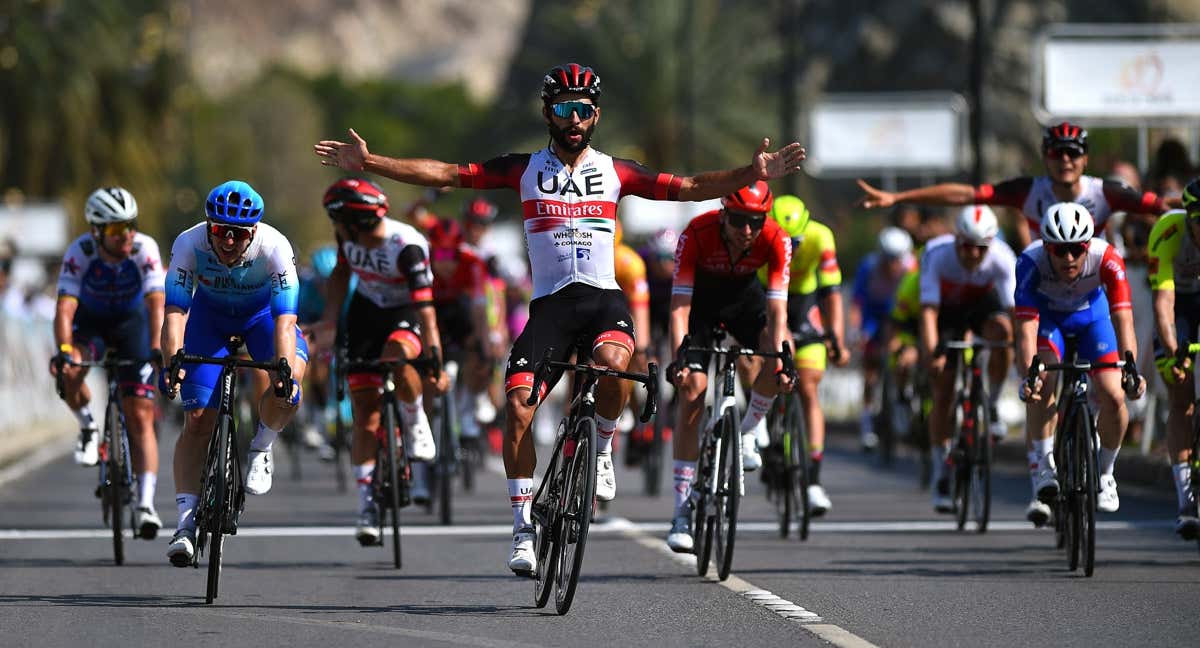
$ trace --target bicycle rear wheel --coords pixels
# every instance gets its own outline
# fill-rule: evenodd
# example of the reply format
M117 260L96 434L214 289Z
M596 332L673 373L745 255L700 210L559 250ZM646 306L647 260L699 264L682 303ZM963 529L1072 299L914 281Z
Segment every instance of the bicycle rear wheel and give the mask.
M959 531L964 530L971 502L971 494L974 448L977 443L977 432L974 428L975 424L975 410L974 403L968 400L961 403L959 407L959 429L953 452L953 501L955 508L957 527Z
M721 456L718 468L715 472L717 487L715 505L715 556L719 581L727 580L731 568L736 536L737 519L741 494L744 487L744 478L742 462L741 438L732 409L726 411L719 423L720 437L722 441Z
M1077 428L1080 442L1077 447L1080 454L1077 458L1077 474L1080 478L1078 495L1079 507L1078 534L1081 554L1080 559L1083 564L1085 576L1090 577L1094 574L1095 558L1095 523L1098 485L1098 463L1093 433L1091 416L1082 412L1077 418L1080 422Z
M806 428L803 413L797 396L793 394L788 399L787 412L788 430L789 483L794 492L794 499L796 503L795 515L799 523L799 540L804 541L808 540L811 518L811 509L808 493L808 488L810 483L809 464L810 459Z
M115 565L124 565L124 505L126 501L126 492L125 479L127 466L124 446L118 438L121 420L118 402L109 402L106 408L106 422L104 439L107 450L105 462L104 494L102 498L110 524Z
M230 489L232 462L231 437L234 432L230 417L226 415L220 418L217 430L217 453L213 467L215 481L213 491L213 499L203 522L207 528L210 538L207 578L206 603L210 604L217 598L221 571L225 515L230 505Z
M763 461L762 478L766 487L768 500L773 501L779 524L780 537L786 539L789 535L796 505L793 483L796 475L790 470L791 462L786 453L788 449L781 401L777 402L766 415L770 442L767 448L762 449Z
M1080 494L1083 479L1080 473L1080 448L1082 432L1079 421L1080 415L1076 407L1071 407L1068 435L1064 448L1067 461L1066 465L1065 504L1066 516L1064 523L1069 570L1074 572L1078 569L1081 551L1080 536L1082 512Z
M650 444L642 461L644 494L650 497L657 497L661 490L661 486L663 459L663 430L662 413L657 413L652 426L652 436Z
M453 399L449 394L441 396L441 419L437 461L437 478L440 522L444 525L452 525L453 477L457 461L455 437L454 433L455 417Z
M393 560L394 568L399 569L402 565L402 555L400 525L400 506L401 508L399 457L397 439L398 430L396 424L400 420L394 403L387 403L384 408L383 427L385 434L384 466L381 471L377 469L377 474L383 474L387 480L384 491L385 509L390 511L390 522L393 540Z
M696 556L696 567L698 576L706 576L712 551L712 542L714 530L714 520L709 510L713 496L711 489L716 478L714 465L717 461L719 441L709 443L713 431L702 432L701 450L692 491L693 507L693 550Z
M898 397L896 383L893 373L888 367L890 356L884 345L881 368L881 393L880 410L875 426L877 430L881 465L888 468L893 464L895 451L896 438L899 432L903 428L900 423Z
M577 422L574 451L567 465L561 500L563 507L559 524L558 549L559 561L556 578L556 610L559 615L564 615L569 611L577 587L582 565L587 538L594 508L597 464L596 429L593 418L586 417Z

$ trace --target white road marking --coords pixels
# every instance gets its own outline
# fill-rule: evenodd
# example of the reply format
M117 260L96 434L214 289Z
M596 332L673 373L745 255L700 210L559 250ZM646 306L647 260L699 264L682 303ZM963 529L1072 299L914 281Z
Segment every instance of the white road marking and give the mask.
M958 533L953 522L915 521L896 521L892 522L836 522L814 523L809 527L811 533L894 533L907 532L930 533ZM353 537L355 530L352 526L264 526L240 528L236 537L268 538L289 537ZM438 526L404 526L401 531L403 536L420 537L507 536L513 532L510 524ZM0 540L108 539L112 532L103 528L90 529L0 529ZM596 534L637 533L666 534L669 524L655 522L633 522L623 518L612 517L597 519L589 531ZM1173 528L1170 520L1140 520L1136 521L1106 521L1096 523L1099 531L1157 530ZM1027 521L994 521L989 524L989 532L1009 532L1034 531ZM778 533L777 522L739 522L738 533Z
M765 589L760 588L733 574L724 581L717 579L715 564L703 579L720 585L784 619L798 624L805 630L821 639L841 648L875 648L874 644L836 625L824 622L819 614L778 596ZM672 552L661 538L646 535L637 523L629 523L629 529L625 534L633 541L646 548L663 554L695 573L696 559L693 554L683 554ZM655 525L656 530L665 531L665 525Z

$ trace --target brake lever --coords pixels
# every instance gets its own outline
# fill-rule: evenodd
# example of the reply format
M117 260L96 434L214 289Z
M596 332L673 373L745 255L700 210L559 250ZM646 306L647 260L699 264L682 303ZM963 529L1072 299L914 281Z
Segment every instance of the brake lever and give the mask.
M647 392L646 402L640 417L641 422L646 423L657 414L658 384L659 386L658 365L654 362L648 362L648 380L645 385Z
M276 371L277 378L277 382L274 388L275 395L279 398L286 398L291 395L292 377L291 367L285 358L279 358Z

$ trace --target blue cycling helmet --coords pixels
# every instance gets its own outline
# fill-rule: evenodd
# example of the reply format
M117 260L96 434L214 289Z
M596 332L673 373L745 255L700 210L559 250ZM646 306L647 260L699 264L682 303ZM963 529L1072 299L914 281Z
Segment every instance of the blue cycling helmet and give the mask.
M214 222L218 223L241 226L251 226L257 224L261 219L264 207L263 199L250 185L243 181L229 180L212 189L206 198L205 209L207 217Z
M311 260L312 267L318 276L325 279L330 277L337 263L337 251L335 246L331 245L327 245L317 249L312 253Z

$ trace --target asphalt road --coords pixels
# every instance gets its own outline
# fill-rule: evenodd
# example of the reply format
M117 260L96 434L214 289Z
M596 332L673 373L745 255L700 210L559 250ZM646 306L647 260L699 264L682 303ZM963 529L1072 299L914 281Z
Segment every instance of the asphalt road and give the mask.
M641 495L641 473L619 472L618 496L589 538L584 574L573 608L565 619L532 606L532 581L512 577L506 568L511 518L502 474L486 472L474 494L458 493L455 527L441 527L424 511L405 510L404 569L391 569L390 551L359 547L352 537L355 495L336 493L330 467L304 455L301 481L292 481L282 453L273 492L249 499L239 535L227 541L220 599L212 606L203 604L204 570L171 568L165 558L166 539L127 542L126 566L115 567L93 491L94 470L75 467L65 455L0 486L0 626L9 645L69 645L120 646L220 640L274 647L399 641L401 645L546 646L571 645L820 645L829 642L845 646L1192 645L1200 631L1200 552L1171 534L1174 504L1161 494L1123 487L1121 513L1101 518L1095 577L1067 572L1064 554L1053 549L1053 533L1031 529L1021 518L1029 480L1015 468L997 477L992 531L960 533L930 509L926 495L917 489L914 464L903 461L886 472L847 445L829 449L823 477L836 506L805 542L777 537L773 511L751 475L735 557L734 577L723 585L697 577L686 556L670 555L663 541L671 506L666 494L655 501ZM174 525L173 484L166 468L159 484L158 508L168 526ZM163 433L163 467L169 467L174 432ZM792 610L788 619L772 609Z

